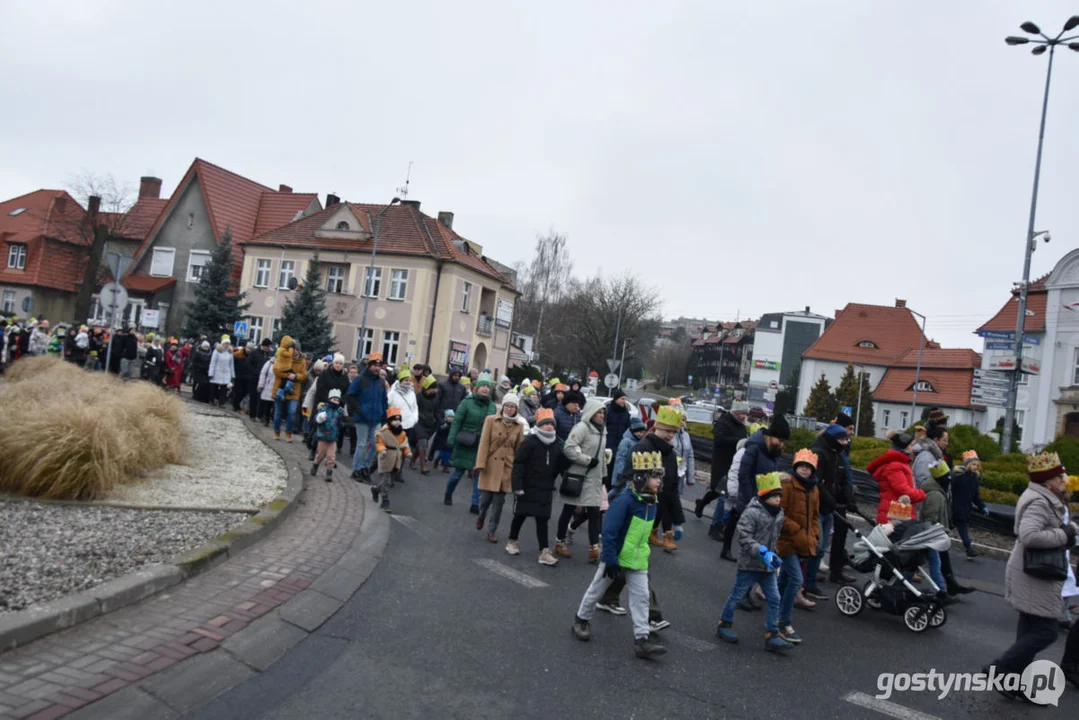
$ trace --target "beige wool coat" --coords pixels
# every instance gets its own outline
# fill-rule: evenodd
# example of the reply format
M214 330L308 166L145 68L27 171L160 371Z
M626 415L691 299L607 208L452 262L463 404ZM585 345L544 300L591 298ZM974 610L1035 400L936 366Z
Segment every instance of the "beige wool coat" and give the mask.
M1005 600L1016 610L1040 617L1057 618L1061 611L1061 593L1064 582L1043 579L1026 574L1023 570L1023 554L1025 548L1058 548L1066 546L1067 538L1063 525L1065 507L1062 501L1048 489L1037 483L1030 483L1021 496L1016 507L1016 519L1014 529L1017 539L1006 566L1005 583Z
M512 491L512 469L516 452L524 437L523 425L514 418L511 422L505 422L501 410L496 414L485 418L481 433L474 469L479 470L478 486L481 491L507 493Z

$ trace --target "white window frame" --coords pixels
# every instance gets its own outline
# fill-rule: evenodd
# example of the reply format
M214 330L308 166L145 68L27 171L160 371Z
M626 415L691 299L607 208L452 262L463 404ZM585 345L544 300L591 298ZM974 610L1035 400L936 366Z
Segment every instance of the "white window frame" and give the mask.
M345 270L344 266L338 265L329 265L327 268L326 291L330 293L339 294L344 293L345 283Z
M369 356L373 349L374 331L372 328L366 328L366 340L361 338L362 329L357 327L356 357L354 358L358 361Z
M2 311L9 313L15 313L15 290L4 290L2 297Z
M461 312L468 313L470 312L470 305L471 291L473 286L471 282L463 282L462 297Z
M382 351L384 363L391 365L396 365L397 363L401 340L401 335L400 331L383 331Z
M142 316L142 312L146 307L146 300L139 298L131 298L121 314L121 324L127 324L132 328L138 330Z
M900 420L900 424L899 429L904 430L909 426L909 411L905 410L901 410L899 414Z
M378 298L380 294L381 288L382 268L378 267L372 268L369 266L365 268L363 288L363 297Z
M890 428L890 419L891 413L890 409L886 408L882 410L882 426L886 429Z
M272 260L266 259L258 259L256 262L256 267L254 287L259 288L268 288L272 270Z
M9 247L8 265L8 269L25 270L28 252L27 244L18 243L11 243Z
M1025 410L1020 409L1016 409L1015 414L1015 423L1020 429L1024 429L1025 423Z
M262 338L264 325L263 322L263 318L259 316L252 316L247 318L248 330L247 340L256 344L260 342ZM257 370L261 371L261 367Z
M189 256L189 260L187 272L187 282L201 282L201 274L210 261L211 255L210 251L196 250L191 250ZM205 261L200 264L195 263L196 258L205 258ZM199 268L199 274L193 273L194 268Z
M153 248L152 256L149 274L153 277L172 277L175 263L175 258L176 252L175 248L163 248ZM162 268L158 267L159 263L164 263L166 255L168 258L168 268L167 272L162 272ZM162 259L159 262L159 255Z
M275 339L280 336L282 325L282 318L275 318L273 322L272 331L272 335L271 339L276 341Z
M402 301L406 299L408 280L408 269L392 269L390 287L388 299Z
M1079 385L1079 347L1074 350L1075 355L1075 359L1073 371L1073 376L1072 385Z
M935 391L930 382L926 380L919 380L915 385L916 390L919 392L935 392Z
M279 268L278 289L283 290L289 290L288 283L295 276L296 270L296 261L292 260L282 260Z

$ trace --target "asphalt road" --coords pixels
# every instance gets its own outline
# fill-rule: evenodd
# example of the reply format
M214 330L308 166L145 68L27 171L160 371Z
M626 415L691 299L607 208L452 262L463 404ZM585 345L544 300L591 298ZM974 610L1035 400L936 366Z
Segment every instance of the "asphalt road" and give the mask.
M263 674L225 694L193 716L200 719L293 718L699 718L714 717L763 718L837 717L850 718L1020 718L1035 712L1045 716L1077 717L1079 692L1067 689L1059 707L1032 710L989 693L953 693L941 700L928 693L895 693L881 711L863 706L875 702L879 672L974 672L1011 642L1017 617L998 596L978 591L951 608L946 626L917 635L904 628L900 618L868 610L853 619L841 616L830 601L811 611L796 611L794 623L805 642L783 657L763 650L763 613L739 613L734 625L744 639L735 647L716 640L714 626L733 581L734 566L718 559L719 545L705 536L705 523L692 518L676 555L652 554L652 582L671 627L660 633L670 652L650 662L633 657L630 618L597 613L591 643L576 641L570 630L576 608L594 571L579 540L573 557L554 568L539 566L532 520L523 528L519 558L503 552L511 514L508 502L496 546L475 529L463 483L451 508L441 504L445 475L409 473L392 497L395 512L387 554L369 580L332 619ZM1003 579L1003 564L992 559L960 564L960 570L984 580L987 587ZM1063 636L1042 656L1057 662L1063 650Z

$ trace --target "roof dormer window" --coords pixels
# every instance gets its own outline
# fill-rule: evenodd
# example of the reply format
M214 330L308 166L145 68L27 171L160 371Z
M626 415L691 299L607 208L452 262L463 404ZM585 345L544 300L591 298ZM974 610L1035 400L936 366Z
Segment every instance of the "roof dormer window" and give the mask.
M351 229L350 224L346 221L341 221L337 223L335 230L340 231L350 231Z
M857 348L870 349L879 349L877 345L873 342L869 340L863 340L857 343Z
M907 390L910 391L916 390L919 392L936 392L930 382L925 380L920 380L914 384Z
M8 217L16 217L25 212L27 208L21 207L13 210L8 213Z

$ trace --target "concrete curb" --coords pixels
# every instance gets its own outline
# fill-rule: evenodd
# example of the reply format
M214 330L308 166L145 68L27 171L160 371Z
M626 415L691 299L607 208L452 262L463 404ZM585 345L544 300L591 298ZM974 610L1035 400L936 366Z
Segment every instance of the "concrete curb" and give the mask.
M73 720L141 720L148 717L177 718L197 710L224 693L265 671L290 650L316 631L352 597L371 576L384 554L390 535L390 516L382 512L361 493L364 513L360 528L348 550L309 587L275 610L256 620L246 628L227 638L217 650L191 657L138 683L106 697L68 716Z
M46 635L69 628L152 596L210 568L251 546L268 535L292 512L304 491L304 477L298 466L290 467L288 459L277 449L252 432L254 437L268 446L280 457L287 470L287 484L284 492L244 522L201 546L173 557L167 563L142 569L101 584L87 591L71 595L0 618L0 653L23 646ZM242 423L251 432L248 422Z

